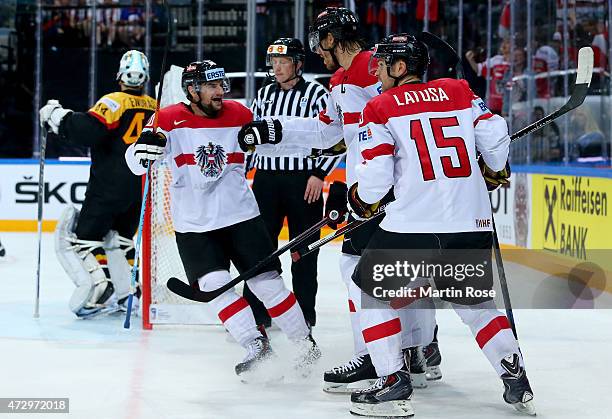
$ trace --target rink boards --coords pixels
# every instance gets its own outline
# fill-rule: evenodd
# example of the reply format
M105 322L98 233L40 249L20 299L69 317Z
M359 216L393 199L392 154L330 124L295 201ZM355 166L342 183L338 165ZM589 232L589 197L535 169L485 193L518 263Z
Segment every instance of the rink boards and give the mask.
M544 271L559 270L561 266L571 267L577 263L585 262L597 264L607 272L612 272L612 239L609 233L612 229L612 219L610 215L612 195L612 171L608 169L574 168L543 166L514 166L510 187L500 189L490 194L500 243L506 248L536 249L540 252L529 261L522 255L518 261ZM39 166L37 160L0 160L0 231L36 231L37 198ZM45 167L45 198L43 227L45 231L52 231L59 216L67 204L80 205L84 199L89 171L89 161L68 161L48 160ZM344 169L341 165L326 179L324 193L326 193L330 182L336 179L344 179ZM287 238L285 230L281 238ZM248 177L252 179L253 171Z

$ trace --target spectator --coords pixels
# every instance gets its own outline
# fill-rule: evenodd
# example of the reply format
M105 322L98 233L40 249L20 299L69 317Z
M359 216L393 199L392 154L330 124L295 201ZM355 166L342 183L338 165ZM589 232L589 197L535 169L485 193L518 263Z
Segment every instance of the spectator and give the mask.
M605 142L605 138L589 108L583 106L573 111L570 118L570 130L569 134L570 142L570 158L574 160L585 157L598 157L602 155L603 145Z
M533 59L533 66L535 74L542 73L546 73L558 70L559 68L559 55L553 46L546 45L542 37L537 37L534 46L536 50ZM549 84L549 78L536 79L536 90L538 98L549 98L554 95L551 82Z
M118 35L121 42L127 46L131 47L141 45L145 31L144 22L144 11L139 0L132 0L131 6L125 7L121 9L118 31Z
M121 16L121 10L118 6L118 0L104 0L101 8L97 10L97 41L98 45L102 45L104 43L110 48L115 42L117 31L117 24L119 23Z
M560 138L560 131L556 123L554 121L541 129L534 132L531 136L531 162L558 162L562 161L563 155L563 147ZM545 115L544 109L540 106L534 106L532 121L536 121L544 117Z
M478 77L490 77L490 83L488 105L491 111L498 114L502 113L506 74L510 66L510 40L504 39L500 45L499 54L492 57L487 61L478 63L476 60L476 53L472 50L467 51L465 55L468 62Z

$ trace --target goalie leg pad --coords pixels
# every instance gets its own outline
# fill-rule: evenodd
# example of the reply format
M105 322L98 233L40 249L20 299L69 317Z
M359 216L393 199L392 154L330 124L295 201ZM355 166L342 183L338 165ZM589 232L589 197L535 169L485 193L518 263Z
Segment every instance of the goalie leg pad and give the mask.
M125 297L130 293L131 283L131 274L132 266L128 260L127 253L134 248L134 241L121 236L116 231L112 230L105 236L103 247L107 257L108 268L110 272L111 280L114 286L118 298L121 299Z
M137 313L139 306L140 288L139 290L138 278L135 286L136 288L132 290L131 283L133 263L134 244L133 240L120 236L117 231L112 230L105 236L103 247L107 257L108 268L110 273L110 278L114 286L120 308L123 312L127 310L127 297L133 292L136 298L132 301L132 311Z
M80 317L88 317L117 309L113 286L106 276L102 267L92 252L97 249L102 247L103 242L82 240L76 237L74 229L80 212L74 207L69 205L62 213L55 232L55 251L60 263L68 275L77 287L70 299L69 304L70 309Z

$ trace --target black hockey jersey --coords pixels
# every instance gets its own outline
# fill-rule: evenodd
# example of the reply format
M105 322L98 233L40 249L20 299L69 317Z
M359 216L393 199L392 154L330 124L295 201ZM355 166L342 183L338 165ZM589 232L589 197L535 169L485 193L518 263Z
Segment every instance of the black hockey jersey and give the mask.
M146 95L140 95L134 92L125 91L111 93L101 97L87 113L75 112L69 114L62 120L59 131L59 136L71 143L89 146L91 150L91 161L90 177L87 193L87 197L94 197L108 201L133 201L141 196L141 179L130 171L126 164L124 156L127 147L137 140L146 122L155 110L156 100Z

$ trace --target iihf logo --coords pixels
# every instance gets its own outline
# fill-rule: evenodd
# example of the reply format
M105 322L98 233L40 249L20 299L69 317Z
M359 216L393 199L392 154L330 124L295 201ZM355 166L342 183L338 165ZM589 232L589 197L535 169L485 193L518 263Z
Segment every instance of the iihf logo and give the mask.
M221 174L226 164L226 153L221 145L210 142L206 145L199 146L196 150L196 158L197 164L200 168L202 174L211 180L216 180Z

